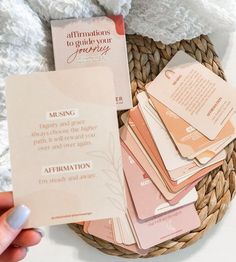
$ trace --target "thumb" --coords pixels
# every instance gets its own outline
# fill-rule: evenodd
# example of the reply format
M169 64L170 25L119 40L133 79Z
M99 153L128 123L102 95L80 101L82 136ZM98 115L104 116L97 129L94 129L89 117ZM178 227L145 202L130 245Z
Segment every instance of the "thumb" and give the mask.
M25 206L21 205L11 209L5 213L1 216L0 217L0 254L2 254L8 247L13 241L20 232L30 214L30 210Z

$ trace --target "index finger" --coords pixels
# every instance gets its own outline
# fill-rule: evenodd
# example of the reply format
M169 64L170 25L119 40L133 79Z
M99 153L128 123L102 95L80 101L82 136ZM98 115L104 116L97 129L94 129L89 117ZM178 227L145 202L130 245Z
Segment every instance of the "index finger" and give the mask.
M12 207L13 207L14 203L13 205L13 199L12 192L0 192L0 210L8 209Z

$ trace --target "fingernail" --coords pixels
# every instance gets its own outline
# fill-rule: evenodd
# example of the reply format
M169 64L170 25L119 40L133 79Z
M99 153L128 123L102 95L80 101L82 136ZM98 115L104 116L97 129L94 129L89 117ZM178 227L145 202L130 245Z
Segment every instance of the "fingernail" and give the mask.
M45 233L42 229L38 228L33 229L41 235L41 237L44 237L45 235Z
M28 218L30 213L30 209L24 205L20 205L16 207L12 211L7 218L7 222L12 229L17 230L21 228L24 224Z

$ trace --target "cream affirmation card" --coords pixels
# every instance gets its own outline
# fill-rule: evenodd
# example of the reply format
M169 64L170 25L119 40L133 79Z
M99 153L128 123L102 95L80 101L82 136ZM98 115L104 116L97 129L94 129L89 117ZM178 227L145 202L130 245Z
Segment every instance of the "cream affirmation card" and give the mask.
M105 67L93 67L68 70L57 72L37 73L21 76L13 76L8 78L6 91L11 159L13 178L13 192L15 205L26 204L32 211L26 228L47 225L60 224L121 216L126 208L123 188L123 176L118 128L116 112L115 95L113 83L113 75L110 69Z

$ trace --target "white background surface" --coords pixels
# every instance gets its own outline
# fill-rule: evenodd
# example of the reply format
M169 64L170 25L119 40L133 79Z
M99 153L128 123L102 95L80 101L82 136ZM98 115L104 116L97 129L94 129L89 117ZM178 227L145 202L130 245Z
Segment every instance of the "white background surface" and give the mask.
M125 261L125 259L106 255L98 251L84 242L73 232L67 226L63 225L64 226L55 226L44 229L46 234L42 242L36 247L30 248L27 258L23 261L28 262L46 262L50 261L65 262L91 262L89 261L104 262L112 261L114 262ZM186 261L190 262L209 261L219 262L226 261L234 261L236 244L236 200L231 203L230 208L222 221L209 232L202 239L192 246L188 248L175 253L156 258L151 258L145 261L154 262L152 261L167 262L178 262ZM228 82L236 87L236 33L232 34L217 33L211 36L211 37L222 63ZM141 259L127 260L129 261L144 262L145 260Z

